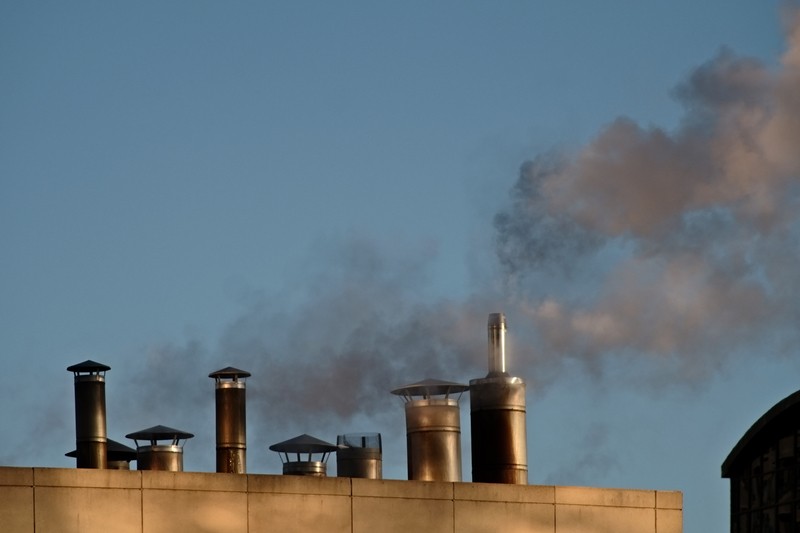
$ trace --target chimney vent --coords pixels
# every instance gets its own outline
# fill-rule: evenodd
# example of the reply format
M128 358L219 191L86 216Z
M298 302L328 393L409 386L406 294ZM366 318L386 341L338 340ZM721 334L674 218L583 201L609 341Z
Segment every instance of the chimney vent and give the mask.
M183 471L183 446L186 440L195 436L190 433L160 425L129 434L125 437L135 441L137 449L137 470L155 470L179 472ZM169 441L169 443L158 444L158 441ZM139 444L140 440L150 443Z
M359 434L346 434L337 436L337 477L343 477L382 479L382 445L380 433L361 433Z
M492 313L488 320L489 358L489 374L484 378L470 380L472 468L472 481L479 482L518 484L527 484L526 415L525 383L521 378L509 376L505 368L505 343L506 321L503 313Z
M76 463L78 468L88 468L103 469L107 468L107 438L106 415L105 386L105 372L111 370L109 366L90 360L68 367L67 371L74 373L75 408L76 438Z
M430 379L422 381L404 386L390 391L405 400L407 444L408 479L427 481L461 481L461 458L459 398L469 386L452 382Z
M111 439L107 439L107 468L115 470L130 470L130 462L136 460L137 454L136 450L116 441ZM77 449L65 454L65 456L70 457L77 458Z
M322 477L327 477L327 460L330 453L337 450L337 445L326 442L309 435L304 434L294 438L269 446L270 450L278 452L283 463L283 475L290 475Z
M215 379L216 417L216 472L246 474L246 425L245 378L250 377L251 373L232 367L227 367L220 370L210 373L209 377Z

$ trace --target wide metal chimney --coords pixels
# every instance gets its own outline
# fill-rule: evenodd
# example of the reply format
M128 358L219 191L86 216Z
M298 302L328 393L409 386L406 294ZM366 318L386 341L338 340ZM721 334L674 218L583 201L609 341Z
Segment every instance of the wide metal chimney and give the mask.
M517 484L528 484L526 437L526 412L525 383L521 378L510 376L506 370L505 349L506 317L502 312L488 315L488 362L489 372L485 378L470 380L472 468L472 481L479 482Z
M183 447L186 439L193 438L193 434L164 426L160 425L125 435L126 437L135 441L137 450L137 470L153 470L183 472ZM169 441L169 443L159 443L159 441ZM140 445L139 441L146 441Z
M468 385L438 380L429 379L404 386L391 391L405 400L407 440L408 479L427 481L462 481L461 468L460 417L459 402L461 394L468 389Z
M220 370L210 373L209 377L215 379L216 413L216 472L246 474L246 422L245 383L244 379L252 375L248 372L231 367L227 367Z
M94 361L88 360L81 363L68 367L67 371L74 373L75 409L77 468L107 469L107 440L105 386L105 372L111 370L109 366Z
M279 453L283 464L283 475L289 475L327 477L327 460L330 453L337 450L337 446L309 435L304 434L291 439L271 445L269 449Z
M136 450L116 441L111 439L107 439L107 468L114 470L130 470L130 462L137 459L137 455ZM65 454L65 456L70 457L77 458L77 449Z
M345 434L337 436L337 477L343 477L382 479L382 442L380 433L360 433L358 434Z

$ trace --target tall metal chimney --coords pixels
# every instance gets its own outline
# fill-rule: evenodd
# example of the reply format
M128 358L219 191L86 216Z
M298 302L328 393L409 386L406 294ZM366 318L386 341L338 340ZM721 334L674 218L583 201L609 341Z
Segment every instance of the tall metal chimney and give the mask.
M292 475L320 477L327 477L327 460L330 453L337 450L337 445L326 442L307 434L303 434L294 438L269 446L270 450L278 452L283 463L283 475Z
M126 437L135 441L137 450L137 470L153 470L183 472L183 441L194 436L190 433L160 425L125 435ZM159 444L158 441L170 441L169 444ZM150 443L138 444L140 440Z
M380 433L362 433L358 434L345 434L337 436L337 476L374 479L382 479L382 442Z
M470 387L462 384L438 380L428 379L420 382L404 386L391 391L405 400L405 407L407 434L408 479L427 481L462 481L461 469L460 413L458 400L463 392Z
M470 380L472 467L472 481L479 482L517 484L528 484L528 476L526 441L526 412L525 383L521 378L509 376L505 366L505 343L506 319L503 313L489 314L488 325L488 362L489 372L485 378Z
M246 474L246 422L245 383L244 379L252 375L248 372L231 367L227 367L220 370L210 373L209 377L215 379L216 413L216 472Z
M108 465L107 460L107 436L105 390L105 372L111 370L109 366L89 360L68 367L67 371L74 373L75 409L77 468L85 468L106 469Z

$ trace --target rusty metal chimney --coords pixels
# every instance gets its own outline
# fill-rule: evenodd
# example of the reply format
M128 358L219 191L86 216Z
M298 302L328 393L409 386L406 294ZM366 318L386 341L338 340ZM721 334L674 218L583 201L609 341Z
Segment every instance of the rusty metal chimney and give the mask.
M216 472L246 474L246 422L245 383L244 379L252 375L248 372L231 367L227 367L220 370L210 373L209 377L215 379L216 415Z
M345 434L337 436L337 476L374 479L382 479L382 442L380 433L361 433L357 434Z
M111 370L109 366L94 361L88 360L81 363L68 367L67 371L74 373L75 406L77 468L88 468L103 469L107 468L107 440L105 386L105 372Z
M470 382L472 468L472 481L477 482L516 484L528 484L526 437L526 412L525 383L521 378L510 376L506 370L505 349L506 317L502 312L488 315L488 362L489 372L485 378L474 379Z
M337 446L309 435L304 434L291 439L271 445L269 449L279 453L283 464L283 475L289 475L327 477L327 460L330 453L337 450Z
M183 472L183 446L186 439L193 438L193 434L160 425L125 435L126 437L135 441L137 452L137 470L153 470ZM169 444L159 444L158 441L166 441L170 441ZM139 444L140 439L148 443Z
M136 460L137 454L136 450L116 441L111 439L107 439L107 468L114 470L130 470L130 462ZM65 454L65 456L70 457L77 458L77 449Z
M428 379L423 381L404 386L391 391L405 400L407 440L408 479L427 481L461 481L461 457L459 400L462 393L469 388L467 385L439 380Z

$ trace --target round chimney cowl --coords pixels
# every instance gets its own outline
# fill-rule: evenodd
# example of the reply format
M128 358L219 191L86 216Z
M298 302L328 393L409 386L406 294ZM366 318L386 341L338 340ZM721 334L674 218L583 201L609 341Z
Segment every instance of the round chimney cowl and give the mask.
M157 425L134 433L127 434L126 437L135 441L137 448L137 470L143 470L183 471L183 445L187 439L194 437L193 434L161 425ZM170 441L169 444L159 444L159 441ZM149 442L149 444L139 444L140 440Z
M327 477L327 460L330 454L338 449L337 445L316 438L307 434L303 434L291 439L269 446L270 450L278 452L283 464L283 474L322 477Z
M137 452L132 448L116 441L112 439L107 439L107 457L108 469L117 470L130 470L130 462L137 459ZM68 457L77 458L77 449L64 454Z
M251 377L251 373L243 370L242 370L229 366L211 373L207 377L216 379L218 381L222 380L226 380L239 381L240 378L244 378Z
M107 365L90 360L83 361L84 362L69 366L66 370L72 372L76 374L93 373L99 374L99 373L108 371L112 368Z
M382 439L380 433L352 433L337 435L337 444L339 448L336 456L338 477L349 477L373 479L382 479Z
M460 482L462 477L460 436L461 432L459 400L464 391L469 389L468 385L435 379L428 379L397 388L390 392L405 399L408 480Z

